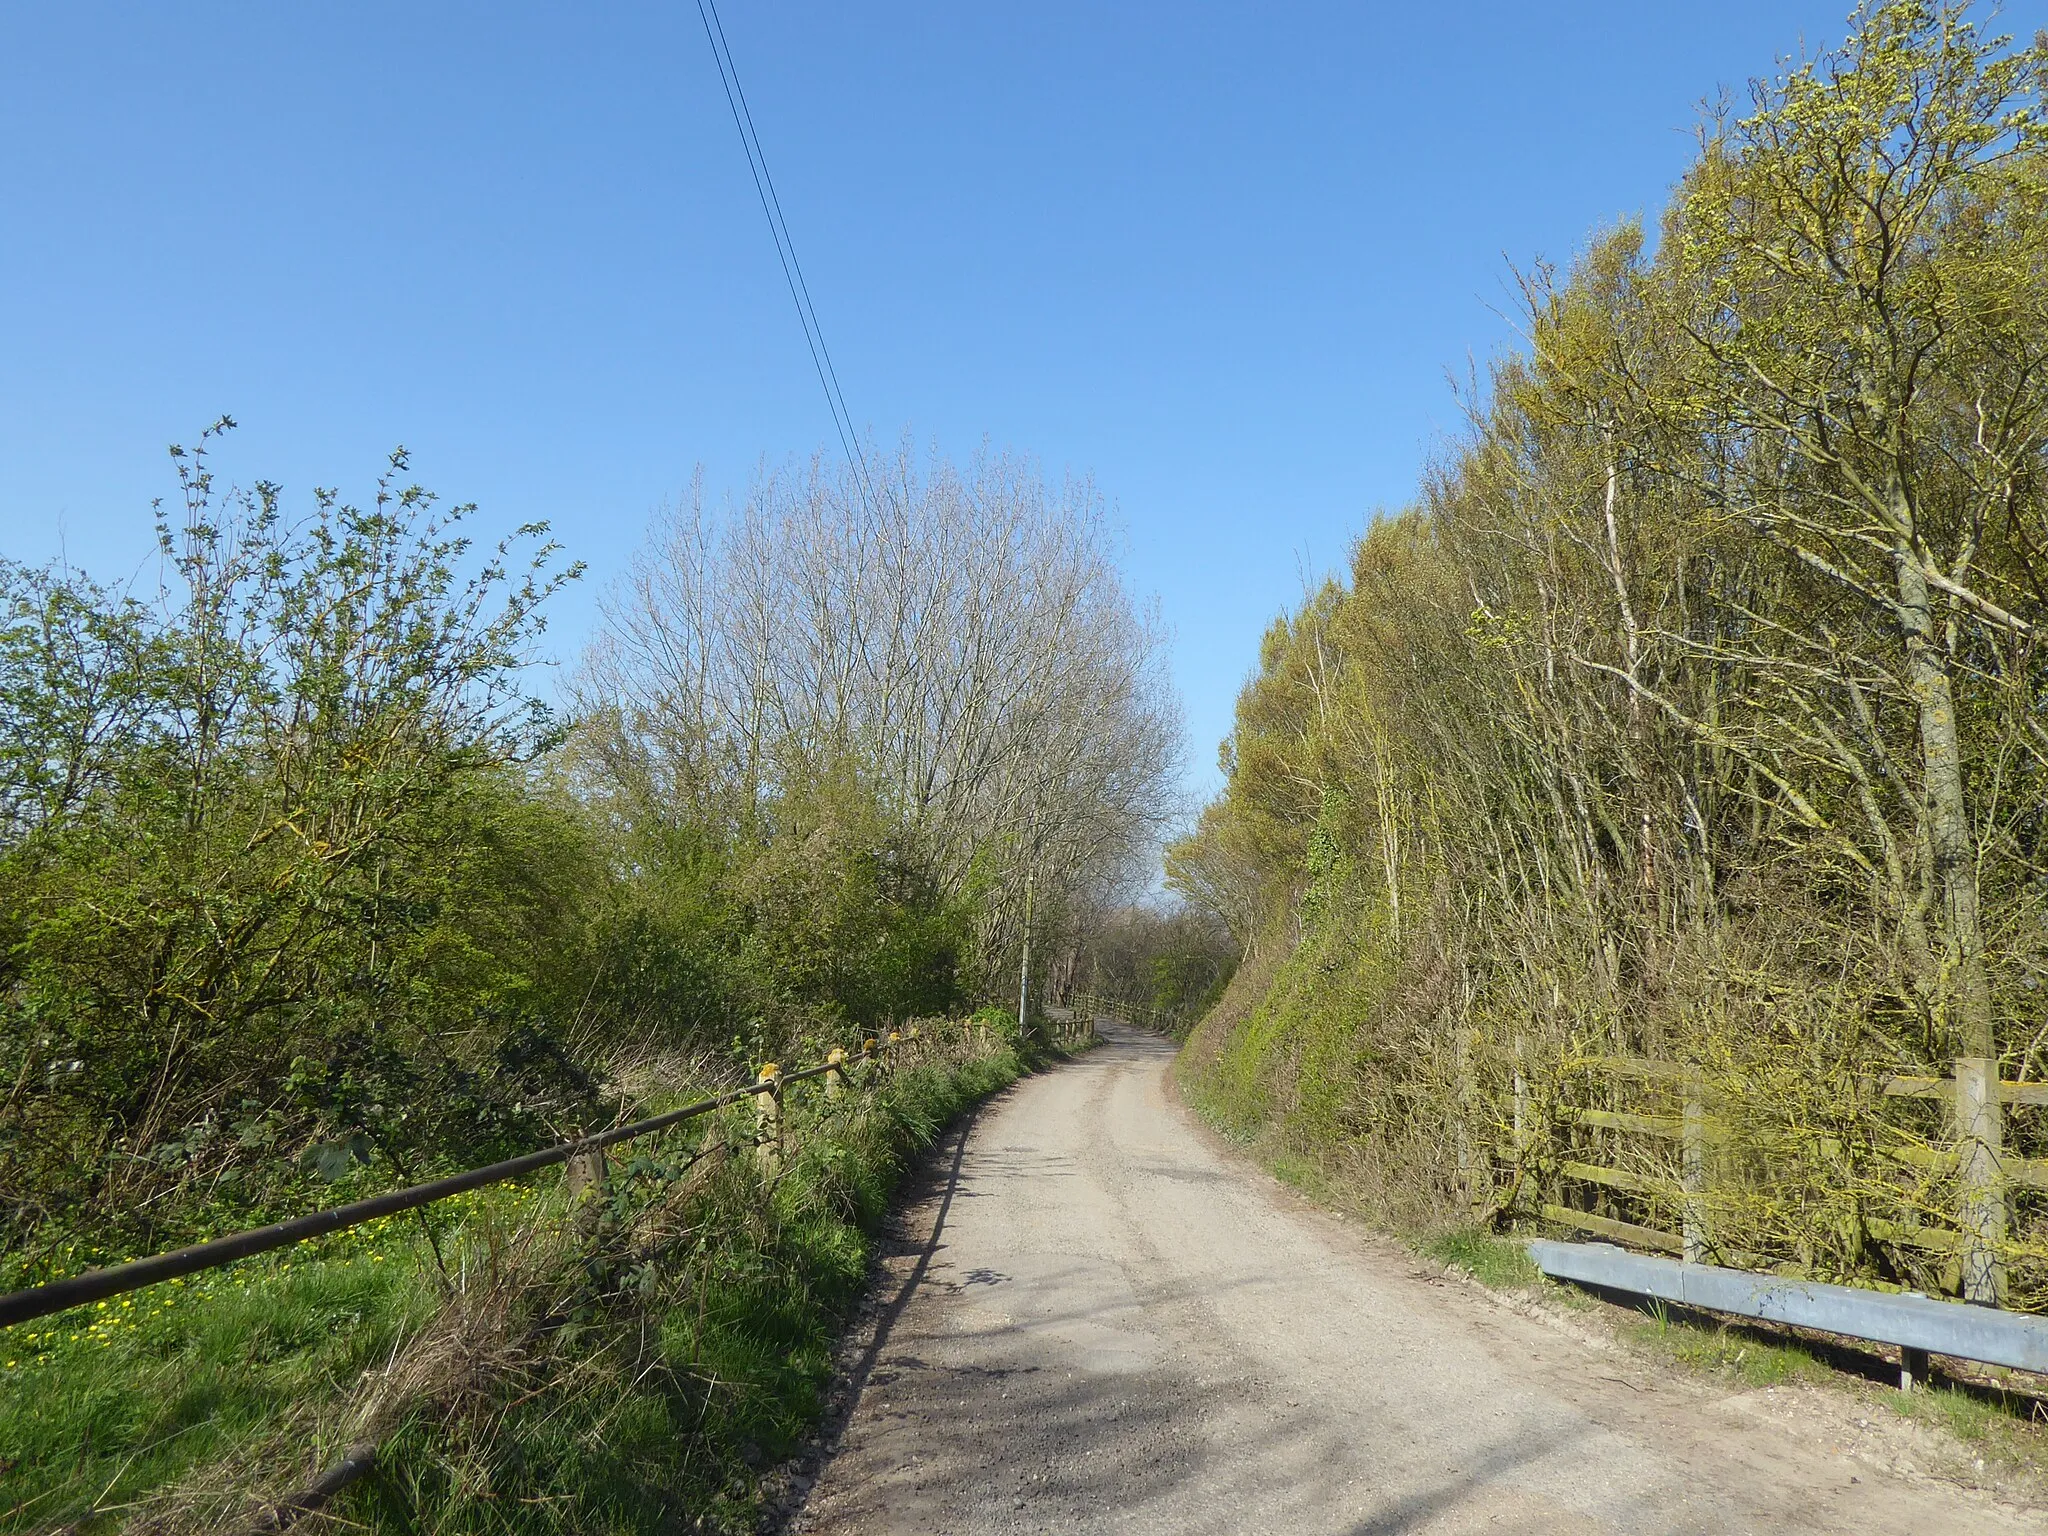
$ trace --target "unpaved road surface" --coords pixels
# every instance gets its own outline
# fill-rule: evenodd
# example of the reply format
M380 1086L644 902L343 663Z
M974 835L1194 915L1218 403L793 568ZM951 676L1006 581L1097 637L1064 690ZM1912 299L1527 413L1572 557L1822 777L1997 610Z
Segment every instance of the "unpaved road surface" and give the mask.
M1034 1532L1207 1533L1580 1532L2048 1532L2048 1521L1957 1486L1893 1476L1858 1454L1854 1415L1787 1411L1784 1398L1670 1374L1518 1312L1440 1275L1394 1246L1310 1209L1198 1130L1170 1096L1165 1043L1119 1032L1105 1048L1018 1086L983 1110L940 1160L890 1262L872 1335L847 1365L843 1430L792 1530L857 1536Z

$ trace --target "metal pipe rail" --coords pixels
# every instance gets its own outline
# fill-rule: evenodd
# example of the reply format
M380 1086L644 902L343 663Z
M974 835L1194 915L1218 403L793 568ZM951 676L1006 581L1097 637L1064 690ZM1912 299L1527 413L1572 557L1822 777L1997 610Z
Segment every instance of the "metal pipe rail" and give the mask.
M771 1077L659 1115L444 1178L162 1254L112 1266L0 1296L0 1328L115 1296L425 1205L474 1189L502 1181L672 1127L750 1097L779 1093L786 1085L820 1077L858 1061L876 1059L898 1041L891 1040L812 1068Z

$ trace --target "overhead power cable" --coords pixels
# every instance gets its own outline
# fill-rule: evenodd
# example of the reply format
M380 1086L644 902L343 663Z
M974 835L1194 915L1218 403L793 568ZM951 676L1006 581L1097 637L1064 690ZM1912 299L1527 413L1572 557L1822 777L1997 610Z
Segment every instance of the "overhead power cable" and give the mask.
M858 432L844 397L798 258L716 7L715 0L698 0L698 7L757 191L814 364L845 454L864 500L872 507L880 505L874 495Z

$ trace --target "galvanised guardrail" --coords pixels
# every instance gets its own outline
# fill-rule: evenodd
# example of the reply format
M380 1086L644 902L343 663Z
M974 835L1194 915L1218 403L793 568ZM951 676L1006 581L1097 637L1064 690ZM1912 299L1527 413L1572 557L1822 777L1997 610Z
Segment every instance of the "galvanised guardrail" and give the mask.
M1885 1292L1635 1254L1606 1243L1576 1243L1537 1239L1527 1245L1532 1259L1544 1274L1604 1289L1641 1295L1690 1307L1898 1346L1900 1353L1900 1387L1907 1390L1926 1380L1930 1354L2048 1374L2048 1318L1908 1293Z

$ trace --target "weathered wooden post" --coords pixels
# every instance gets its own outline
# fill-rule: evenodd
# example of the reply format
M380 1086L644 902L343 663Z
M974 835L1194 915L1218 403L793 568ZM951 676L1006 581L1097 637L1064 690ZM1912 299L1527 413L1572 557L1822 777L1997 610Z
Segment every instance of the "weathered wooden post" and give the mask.
M1512 1132L1514 1148L1518 1158L1524 1148L1526 1130L1527 1088L1523 1065L1523 1039L1518 1033L1514 1041Z
M843 1096L845 1089L845 1069L846 1053L843 1048L835 1047L827 1055L825 1079L825 1095L828 1100L838 1100Z
M1960 1192L1959 1224L1966 1239L1962 1257L1962 1290L1966 1301L1999 1306L2003 1296L2003 1267L1998 1253L2005 1237L2006 1218L2002 1176L2002 1110L1998 1062L1992 1057L1963 1057L1954 1061L1954 1112Z
M782 1083L778 1064L768 1063L761 1068L758 1081L767 1088L755 1096L757 1117L756 1160L763 1175L771 1181L780 1175L782 1160Z
M1695 1066L1685 1070L1681 1130L1682 1258L1687 1262L1707 1263L1708 1249L1705 1191L1707 1158L1703 1071Z
M1524 1044L1522 1035L1518 1032L1514 1038L1512 1130L1513 1155L1514 1159L1513 1184L1507 1206L1512 1211L1521 1203L1524 1192L1524 1164L1527 1146L1527 1084L1523 1066Z
M578 1226L588 1231L596 1222L606 1179L606 1156L603 1148L589 1148L572 1152L564 1162L564 1183L567 1200Z
M1460 1191L1468 1206L1476 1214L1483 1212L1489 1203L1490 1179L1484 1175L1491 1161L1483 1146L1475 1146L1472 1129L1479 1116L1479 1090L1471 1058L1472 1043L1477 1032L1461 1025L1455 1037L1455 1067L1457 1098L1456 1153Z

